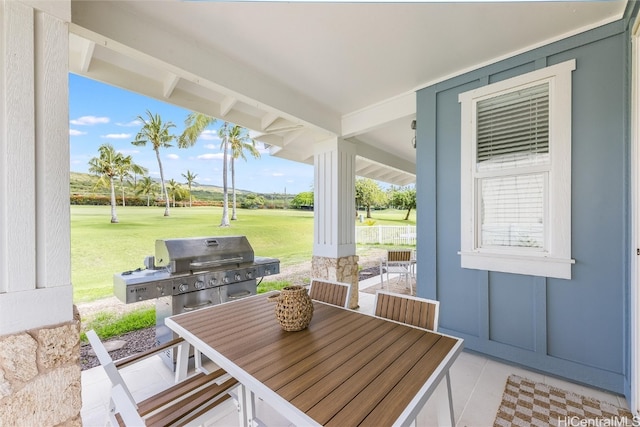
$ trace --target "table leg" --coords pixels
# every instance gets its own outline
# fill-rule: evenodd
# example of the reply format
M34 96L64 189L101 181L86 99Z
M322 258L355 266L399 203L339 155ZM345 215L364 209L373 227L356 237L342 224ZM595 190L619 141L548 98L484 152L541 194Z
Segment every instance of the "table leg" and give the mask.
M240 412L240 427L254 427L254 419L256 419L255 412L255 397L253 393L244 385L240 385L240 394L239 398Z
M441 381L434 392L437 402L437 417L438 425L443 427L446 426L455 426L455 420L452 397L450 376L448 371L445 378L446 384L442 381ZM446 386L446 390L443 388Z

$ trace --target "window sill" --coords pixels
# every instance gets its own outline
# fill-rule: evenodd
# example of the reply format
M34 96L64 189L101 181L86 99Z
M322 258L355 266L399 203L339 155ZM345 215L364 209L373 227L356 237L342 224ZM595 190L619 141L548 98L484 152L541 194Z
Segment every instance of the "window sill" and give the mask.
M575 259L571 259L536 256L514 255L509 254L474 252L458 252L461 256L461 267L463 268L519 274L546 277L565 279L571 280L571 265L575 263Z

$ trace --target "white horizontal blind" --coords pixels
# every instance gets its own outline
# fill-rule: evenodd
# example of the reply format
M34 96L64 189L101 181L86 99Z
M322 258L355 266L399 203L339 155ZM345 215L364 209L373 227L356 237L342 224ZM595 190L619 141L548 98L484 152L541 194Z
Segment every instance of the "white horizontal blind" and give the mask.
M543 248L544 244L544 200L545 174L529 174L526 175L505 176L481 179L480 192L480 198L482 203L480 232L481 246L497 246Z
M476 167L480 175L476 177L478 183L480 223L477 231L478 247L511 247L544 249L545 197L548 172L539 166L549 163L549 83L544 83L482 100L477 102L477 116ZM528 166L536 166L537 174L522 168Z
M547 82L539 85L515 91L477 102L477 162L480 163L502 157L518 157L523 154L549 153L549 86Z

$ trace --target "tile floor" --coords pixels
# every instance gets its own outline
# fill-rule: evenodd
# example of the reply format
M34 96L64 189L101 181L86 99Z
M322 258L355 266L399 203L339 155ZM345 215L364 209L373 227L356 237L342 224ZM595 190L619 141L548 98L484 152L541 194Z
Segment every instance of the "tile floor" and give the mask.
M628 407L624 397L579 385L496 361L475 353L464 351L451 368L451 377L456 426L482 427L492 425L499 405L506 380L509 375L514 374L608 402L618 406ZM83 425L88 427L108 425L108 410L110 390L110 383L101 366L82 372L82 414ZM159 358L152 358L134 367L123 370L123 375L134 396L138 401L173 383L173 375ZM224 404L207 425L212 426L239 426L239 421L237 411L232 401ZM257 416L268 426L290 426L290 423L262 401L256 401ZM417 419L417 426L437 426L437 414L447 408L438 408L438 399L431 399L424 407ZM360 310L369 313L373 312L374 295L360 292ZM361 282L360 289L380 283L378 278L374 278ZM438 387L437 393L446 393L446 387Z

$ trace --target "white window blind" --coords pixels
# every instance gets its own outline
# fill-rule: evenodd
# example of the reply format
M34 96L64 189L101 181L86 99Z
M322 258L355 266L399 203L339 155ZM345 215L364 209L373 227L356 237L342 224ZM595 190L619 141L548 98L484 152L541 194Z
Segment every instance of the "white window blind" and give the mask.
M478 175L481 225L478 229L477 241L479 247L511 247L544 248L545 184L548 170L544 169L535 174L522 174L522 167L538 165L548 165L549 155L549 83L541 84L485 99L477 102L476 111L477 140L476 147L477 171L486 173ZM502 175L493 177L491 172L500 170ZM503 176L509 169L513 169L513 175Z
M477 162L480 164L484 162L499 163L500 167L513 167L548 159L549 147L549 86L547 83L508 93L477 102Z

